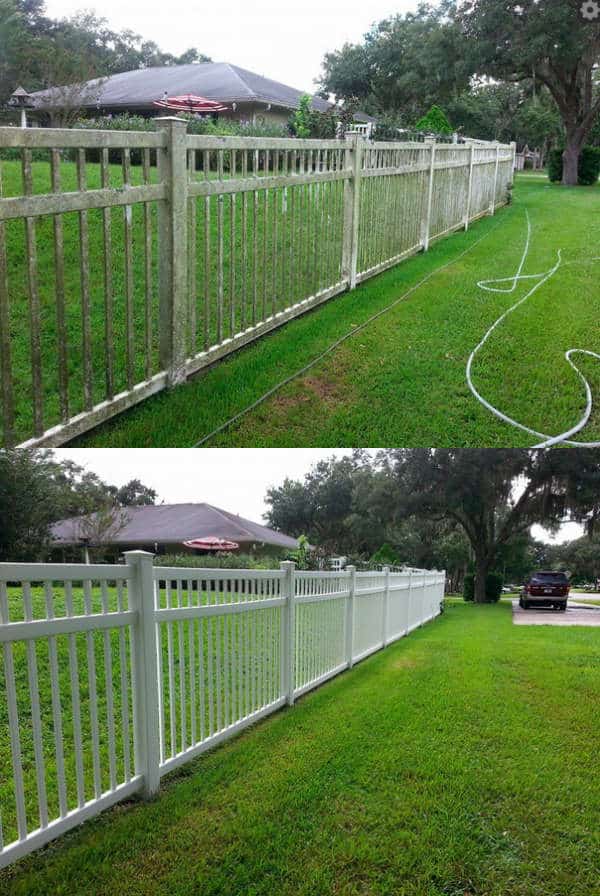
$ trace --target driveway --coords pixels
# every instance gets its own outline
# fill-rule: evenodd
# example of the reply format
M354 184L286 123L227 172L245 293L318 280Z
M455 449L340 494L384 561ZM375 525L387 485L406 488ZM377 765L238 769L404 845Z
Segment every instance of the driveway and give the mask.
M547 625L570 626L574 625L587 626L600 626L600 606L587 605L578 601L569 601L566 612L560 612L545 608L523 610L519 605L518 600L514 600L512 604L513 612L513 623L521 625Z

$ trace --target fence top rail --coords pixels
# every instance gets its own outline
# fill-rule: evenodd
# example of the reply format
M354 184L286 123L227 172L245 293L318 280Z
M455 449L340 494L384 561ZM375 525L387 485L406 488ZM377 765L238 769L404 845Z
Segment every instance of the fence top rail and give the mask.
M123 564L84 564L32 563L0 563L0 582L25 581L23 582L40 581L121 581L130 579L132 575L131 567Z
M250 137L205 135L187 134L187 149L267 149L294 150L309 149L313 150L326 149L332 149L343 150L349 147L348 141L332 139L322 140L318 139L288 138Z
M279 579L284 578L285 572L279 569L263 569L253 570L249 569L182 567L158 567L153 567L155 580L184 578L194 580L211 580L218 579L233 580L256 579Z
M138 148L142 147L157 148L165 147L167 143L167 135L162 131L151 132L139 131L107 131L88 129L19 128L11 127L0 127L0 148L47 148L51 149L74 148Z

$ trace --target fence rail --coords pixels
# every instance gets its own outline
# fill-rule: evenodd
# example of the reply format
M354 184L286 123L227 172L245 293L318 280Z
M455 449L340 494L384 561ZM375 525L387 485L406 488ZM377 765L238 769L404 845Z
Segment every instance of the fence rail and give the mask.
M223 137L187 135L183 119L157 119L157 133L0 128L0 329L2 421L1 445L59 445L164 388L179 382L238 348L399 261L505 202L514 162L514 145L366 142L359 136L345 141Z
M353 566L342 572L303 572L287 561L277 570L190 569L154 567L151 554L133 550L120 565L0 564L0 642L3 662L0 671L0 869L133 793L155 794L163 775L252 724L438 615L444 591L443 571L357 572Z

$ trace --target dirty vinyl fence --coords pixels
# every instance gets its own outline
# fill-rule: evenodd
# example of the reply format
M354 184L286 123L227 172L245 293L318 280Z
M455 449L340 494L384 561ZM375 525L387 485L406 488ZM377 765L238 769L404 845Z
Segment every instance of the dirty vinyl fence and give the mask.
M291 562L269 571L164 568L153 567L152 555L130 551L124 565L0 564L0 640L3 654L0 675L0 868L7 865L109 806L138 792L148 797L158 790L161 776L246 727L438 615L444 591L444 573L435 571L327 572L298 572Z
M504 203L512 176L514 147L494 144L368 143L358 137L344 141L188 136L184 120L157 120L157 133L139 132L0 128L0 359L3 445L59 445L169 385L173 385L292 318L386 268Z

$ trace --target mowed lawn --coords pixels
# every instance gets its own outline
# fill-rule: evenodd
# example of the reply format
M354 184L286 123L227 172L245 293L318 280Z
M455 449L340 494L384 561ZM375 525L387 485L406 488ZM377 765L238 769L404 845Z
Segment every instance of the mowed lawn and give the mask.
M467 387L465 372L468 356L497 318L530 289L534 281L522 281L509 295L480 290L476 282L516 274L527 236L526 209L531 217L532 239L523 274L543 273L554 265L560 248L565 265L497 328L476 359L473 370L474 385L490 403L522 423L550 435L561 433L579 421L586 403L582 383L563 355L571 347L600 352L600 261L594 260L600 253L600 188L564 188L539 177L517 177L513 205L473 225L468 233L455 234L436 243L427 254L414 257L242 351L182 387L157 396L80 439L78 444L90 446L191 446L313 360L339 338L397 299L431 272L450 263L392 309L207 444L214 446L335 446L397 444L407 446L527 446L537 439L499 420L477 402ZM573 357L590 383L593 394L600 397L600 363L594 357ZM588 441L600 438L599 401L581 437Z
M13 896L84 893L122 896L270 894L390 894L408 896L588 896L597 891L600 877L600 778L596 773L600 718L597 712L600 677L597 637L593 629L512 626L510 607L451 604L443 617L362 663L284 711L164 781L160 796L153 803L122 805L0 875L0 891Z

